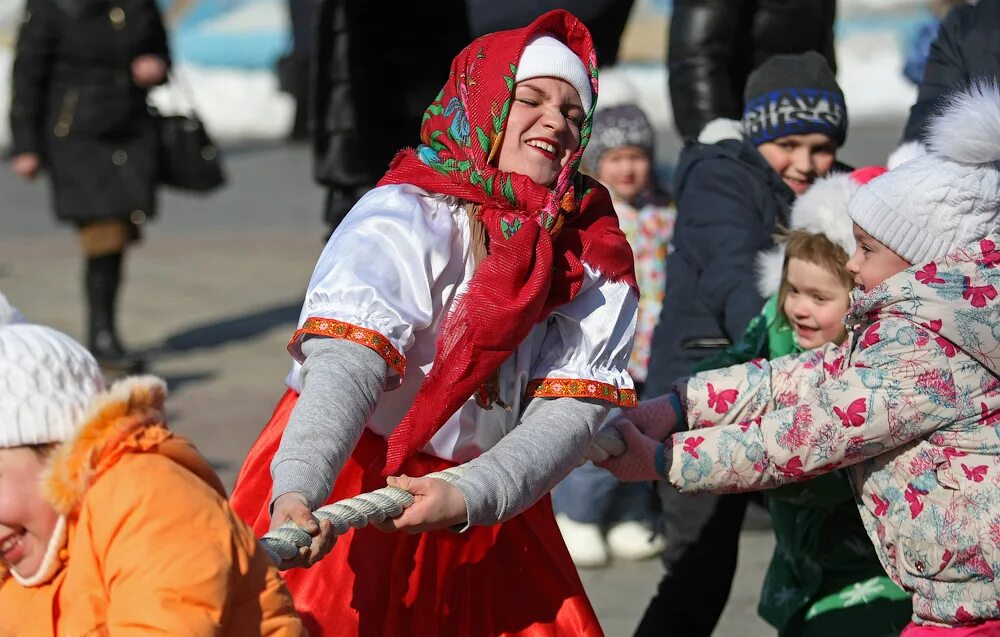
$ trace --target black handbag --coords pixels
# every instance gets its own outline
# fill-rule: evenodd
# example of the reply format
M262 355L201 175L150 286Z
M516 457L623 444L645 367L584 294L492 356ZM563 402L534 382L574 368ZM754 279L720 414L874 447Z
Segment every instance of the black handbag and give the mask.
M191 115L169 115L155 114L159 131L160 149L160 161L159 180L161 184L184 190L206 193L216 189L224 184L226 179L222 163L221 153L208 134L200 118L193 111Z

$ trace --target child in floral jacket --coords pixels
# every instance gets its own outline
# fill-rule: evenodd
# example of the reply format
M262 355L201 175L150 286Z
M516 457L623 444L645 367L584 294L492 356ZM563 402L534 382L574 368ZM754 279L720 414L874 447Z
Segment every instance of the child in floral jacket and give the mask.
M665 478L684 493L764 490L847 467L864 524L888 575L913 596L915 617L903 635L1000 635L1000 344L998 288L1000 277L1000 87L981 83L955 96L931 128L928 153L906 162L860 188L848 205L858 247L848 266L859 286L846 319L850 332L847 342L769 361L761 360L701 374L680 382L676 393L647 402L615 423L629 448L626 454L603 464L622 479Z
M758 614L778 630L778 637L842 637L846 621L853 623L852 637L882 637L899 632L909 621L912 610L910 596L886 577L855 506L853 494L844 471L834 471L803 483L791 484L765 492L764 500L772 523L775 545L758 602ZM842 319L849 306L854 275L846 269L849 256L856 251L851 218L846 214L850 198L864 184L887 171L882 166L870 166L847 173L837 173L817 180L807 192L797 198L790 213L790 232L779 248L758 254L758 289L768 299L761 314L752 320L741 341L727 350L696 365L694 373L745 363L758 358L774 359L846 340L848 332Z

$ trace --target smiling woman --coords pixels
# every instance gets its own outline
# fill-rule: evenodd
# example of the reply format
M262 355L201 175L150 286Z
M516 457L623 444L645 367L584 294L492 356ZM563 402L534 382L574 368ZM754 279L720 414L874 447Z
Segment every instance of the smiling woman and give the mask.
M582 125L592 103L588 74L581 61L557 40L548 35L540 35L530 42L516 74L515 96L508 119L500 152L498 166L500 170L526 175L540 185L550 186L580 147Z
M540 185L550 185L580 146L580 128L585 114L577 91L565 80L543 77L518 83L499 157L498 167L504 171L524 174Z
M289 351L297 362L287 380L289 388L249 455L232 494L235 508L260 534L291 521L312 538L312 544L286 562L286 579L312 634L598 635L601 630L555 524L546 493L577 464L609 407L634 404L636 391L627 370L638 303L631 255L606 188L578 172L597 96L597 64L588 30L567 11L552 11L525 28L481 36L455 57L446 85L424 114L420 147L400 152L377 187L361 199L330 239L315 268ZM389 483L412 493L415 502L398 516L377 525L385 534L366 528L348 532L333 543L332 531L310 514L320 506L385 485ZM452 483L422 476L463 462L462 476ZM465 528L460 535L446 529L456 524Z

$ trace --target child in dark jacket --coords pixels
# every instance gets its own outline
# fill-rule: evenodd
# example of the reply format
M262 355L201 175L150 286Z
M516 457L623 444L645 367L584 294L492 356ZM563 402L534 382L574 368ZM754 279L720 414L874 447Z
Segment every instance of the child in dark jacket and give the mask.
M746 105L742 121L714 120L680 154L673 188L678 214L667 268L670 273L660 323L654 334L644 395L656 396L670 390L675 379L689 374L694 364L719 352L735 342L765 303L755 286L754 265L757 254L773 247L776 231L788 225L789 211L795 197L836 167L835 153L846 137L847 115L843 94L824 58L816 53L772 56L750 76L744 93ZM676 631L692 637L710 636L727 598L736 564L739 531L746 506L746 496L686 498L661 488L664 529L669 544L663 556L667 572L636 633L641 636Z

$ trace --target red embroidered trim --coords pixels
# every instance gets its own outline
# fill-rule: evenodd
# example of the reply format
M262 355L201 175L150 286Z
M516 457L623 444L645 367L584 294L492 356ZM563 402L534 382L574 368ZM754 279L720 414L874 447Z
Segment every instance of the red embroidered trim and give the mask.
M318 317L313 317L306 320L302 328L296 331L288 343L290 348L303 334L311 334L354 341L371 349L380 355L390 367L398 373L401 378L405 374L406 358L393 347L387 338L378 332L341 321Z
M621 407L633 407L638 404L637 393L632 389L619 389L611 384L591 380L577 379L560 379L546 378L529 381L525 394L529 397L573 397L602 399Z

